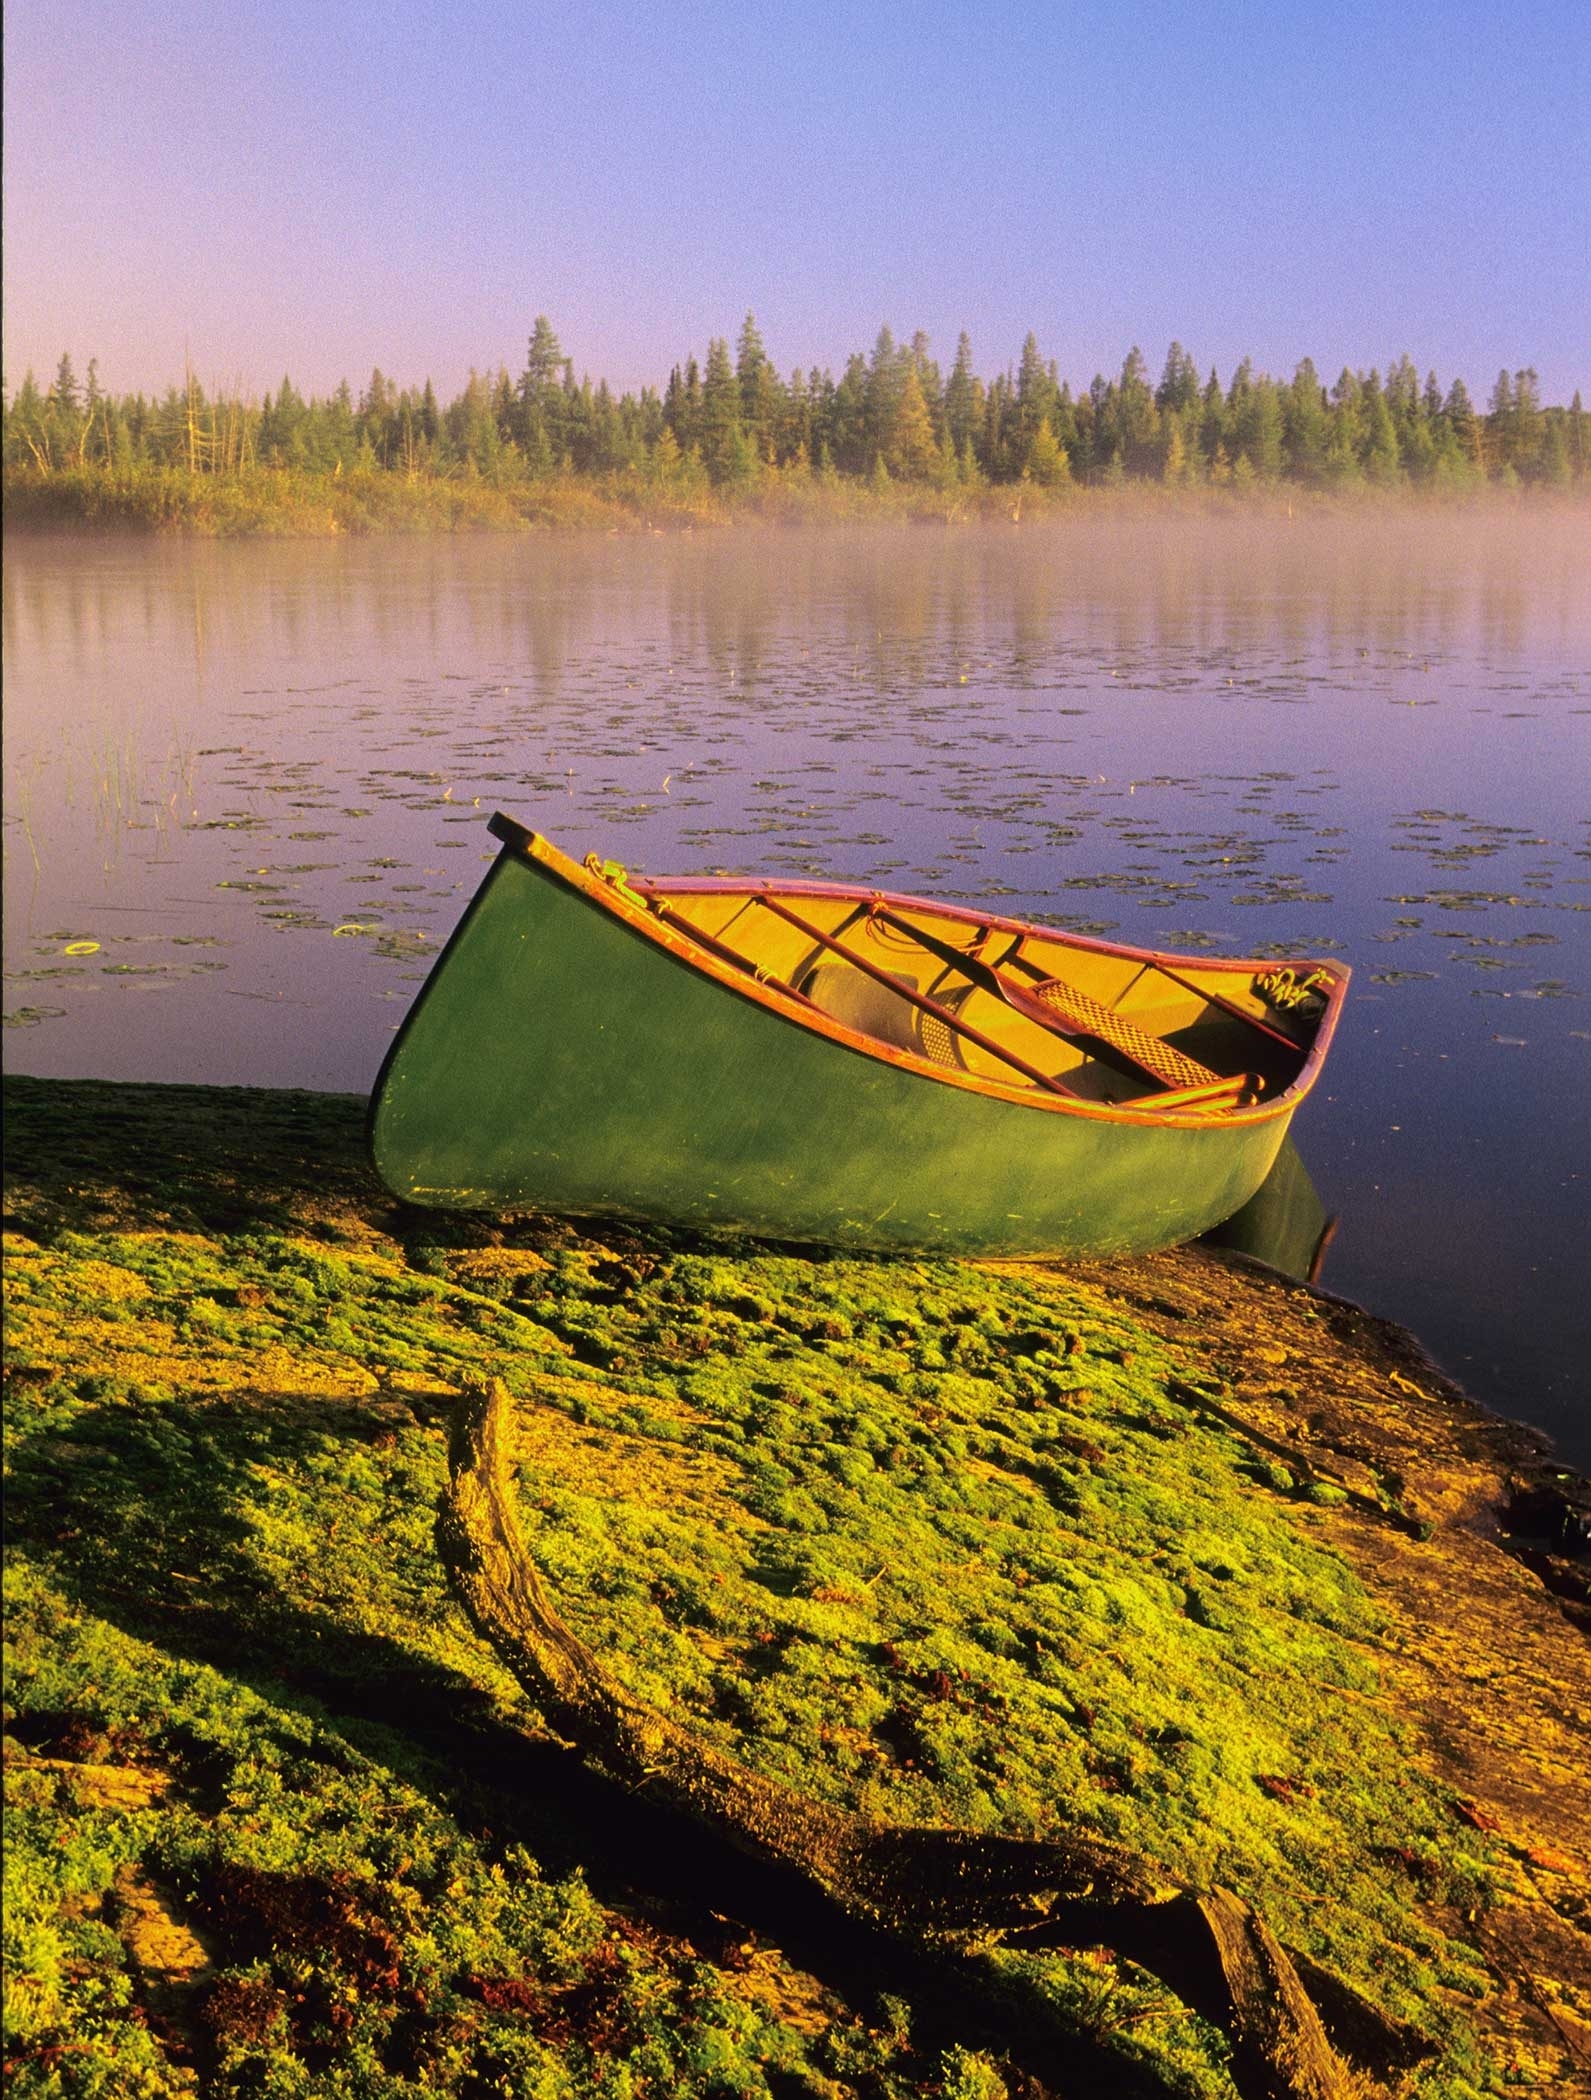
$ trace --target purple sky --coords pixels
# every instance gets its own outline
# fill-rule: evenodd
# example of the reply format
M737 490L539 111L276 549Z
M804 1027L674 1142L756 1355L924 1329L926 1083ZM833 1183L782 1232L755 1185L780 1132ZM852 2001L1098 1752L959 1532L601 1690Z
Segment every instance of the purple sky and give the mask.
M754 312L778 366L838 365L888 322L900 337L922 327L947 365L963 326L985 374L1014 360L1028 328L1076 384L1141 344L1156 375L1173 336L1226 377L1241 354L1285 375L1308 353L1327 376L1409 354L1484 396L1500 366L1536 365L1549 401L1591 389L1591 12L1586 0L1337 0L1030 0L954 6L935 0L632 0L349 5L347 0L12 0L5 13L5 381L51 374L63 348L115 390L160 388L182 375L185 343L204 381L262 391L288 370L305 391L384 372L456 392L470 365L521 367L532 317L545 310L579 369L636 388Z

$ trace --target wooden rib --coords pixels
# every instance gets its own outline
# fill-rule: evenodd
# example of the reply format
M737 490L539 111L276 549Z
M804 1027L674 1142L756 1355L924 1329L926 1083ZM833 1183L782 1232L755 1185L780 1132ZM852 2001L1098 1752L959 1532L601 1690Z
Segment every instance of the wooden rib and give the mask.
M1184 977L1157 959L1147 965L1179 987L1192 993L1271 1040L1300 1056L1308 1047L1259 1017L1248 1012L1228 997Z
M1074 1091L1027 1062L1016 1053L988 1037L935 1000L903 985L898 979L798 915L767 892L758 891L755 900L821 946L833 952L920 1011L936 1019L1048 1091L1070 1097Z
M814 1011L821 1011L816 1004L786 980L777 977L718 937L708 933L654 893L648 900L655 914L720 958L743 970L757 982L768 985L800 1001Z
M1216 1083L1224 1077L1130 1022L1110 1007L1053 976L1027 987L1014 983L977 955L959 950L882 905L873 916L915 940L928 952L1038 1025L1082 1041L1099 1061L1128 1071L1130 1077L1146 1076L1162 1087L1179 1092Z

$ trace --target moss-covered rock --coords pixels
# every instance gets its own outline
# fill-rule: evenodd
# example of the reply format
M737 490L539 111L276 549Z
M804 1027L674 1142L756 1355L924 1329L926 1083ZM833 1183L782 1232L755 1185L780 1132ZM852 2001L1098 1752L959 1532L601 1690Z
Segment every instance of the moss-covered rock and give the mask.
M885 2002L861 1978L880 1950L781 1915L779 1892L714 1863L698 1888L645 1815L578 1780L450 1599L431 1539L452 1396L467 1381L500 1377L516 1400L521 1527L563 1614L627 1691L791 1791L883 1822L1110 1839L1183 1886L1234 1888L1303 1963L1342 2048L1423 2095L1550 2088L1585 2012L1554 1924L1586 1896L1546 1784L1512 1794L1445 1760L1419 1672L1436 1636L1403 1611L1389 1569L1492 1586L1478 1660L1509 1610L1527 1615L1542 1669L1560 1669L1551 1602L1468 1521L1501 1456L1416 1362L1337 1307L1205 1254L1071 1274L748 1250L536 1220L437 1219L394 1207L364 1174L357 1103L331 1097L11 1082L7 1251L12 1600L8 2054L21 2092L958 2094L1233 2089L1226 2041L1143 1969L1096 1946L993 1944L951 1985L906 1961ZM1449 1428L1449 1472L1422 1477L1384 1402L1396 1377ZM1534 1998L1518 1984L1514 1924L1536 1931Z

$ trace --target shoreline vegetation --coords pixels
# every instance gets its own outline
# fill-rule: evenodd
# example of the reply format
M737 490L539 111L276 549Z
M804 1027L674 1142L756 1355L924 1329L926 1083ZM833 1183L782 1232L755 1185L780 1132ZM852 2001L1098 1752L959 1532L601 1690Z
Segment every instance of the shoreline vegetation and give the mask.
M1385 373L1343 371L1329 387L1308 358L1284 381L1242 362L1224 383L1173 343L1156 385L1140 350L1075 394L1029 334L1018 365L987 380L975 372L965 334L946 373L920 333L904 344L883 328L869 357L854 353L841 371L777 371L749 314L732 353L725 339L673 369L666 385L623 394L575 373L546 317L537 318L522 371L472 372L462 394L443 405L432 385L401 388L377 369L357 395L346 381L327 398L304 397L288 378L261 398L201 385L191 371L157 398L107 392L92 361L82 382L67 354L46 389L29 372L4 407L6 518L11 528L169 531L204 536L322 536L374 532L679 530L747 521L788 524L1036 518L1108 502L1191 507L1330 505L1405 498L1441 503L1487 496L1584 498L1591 489L1591 419L1577 392L1568 407L1544 405L1535 371L1500 372L1483 410L1460 379L1445 387L1403 355Z
M1406 1333L1330 1296L1208 1247L1093 1265L872 1261L545 1217L424 1214L394 1203L369 1176L355 1097L8 1079L7 2081L18 2100L554 2095L677 2094L684 2100L1150 2100L1450 2100L1571 2090L1591 2059L1584 1569L1567 1555L1574 1486L1535 1433L1487 1415L1441 1377ZM467 1515L469 1395L489 1392L498 1455L479 1474L516 1568L491 1603L464 1564L496 1548Z

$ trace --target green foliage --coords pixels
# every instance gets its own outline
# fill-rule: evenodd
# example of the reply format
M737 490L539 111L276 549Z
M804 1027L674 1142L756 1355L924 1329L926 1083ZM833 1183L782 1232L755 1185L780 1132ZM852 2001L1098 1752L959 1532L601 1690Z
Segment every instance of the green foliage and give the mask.
M1490 483L1562 492L1582 487L1591 468L1584 410L1543 405L1536 371L1501 372L1481 417L1459 379L1446 395L1404 355L1387 374L1344 372L1329 395L1308 358L1286 382L1241 363L1224 391L1214 371L1201 391L1193 358L1174 342L1157 388L1137 347L1112 381L1099 376L1076 402L1029 333L1016 372L979 379L965 333L944 382L921 332L904 346L884 327L869 359L854 354L838 379L818 370L781 380L748 313L732 361L726 340L709 343L705 376L691 357L663 389L620 394L575 374L547 317L537 316L522 371L472 372L460 397L441 408L431 385L401 388L377 370L357 401L345 381L326 399L304 397L287 377L260 401L208 391L191 374L157 401L105 391L94 362L83 384L66 354L46 391L29 371L4 409L3 453L13 517L218 532L314 532L627 522L679 515L694 521L752 505L782 516L846 514L812 485L825 460L849 507L901 512L903 489L931 516L946 492L1024 481L1041 490L1074 481L1115 489L1133 481L1258 487L1278 481L1341 491L1410 487L1454 494ZM676 465L696 455L706 473L683 489Z

